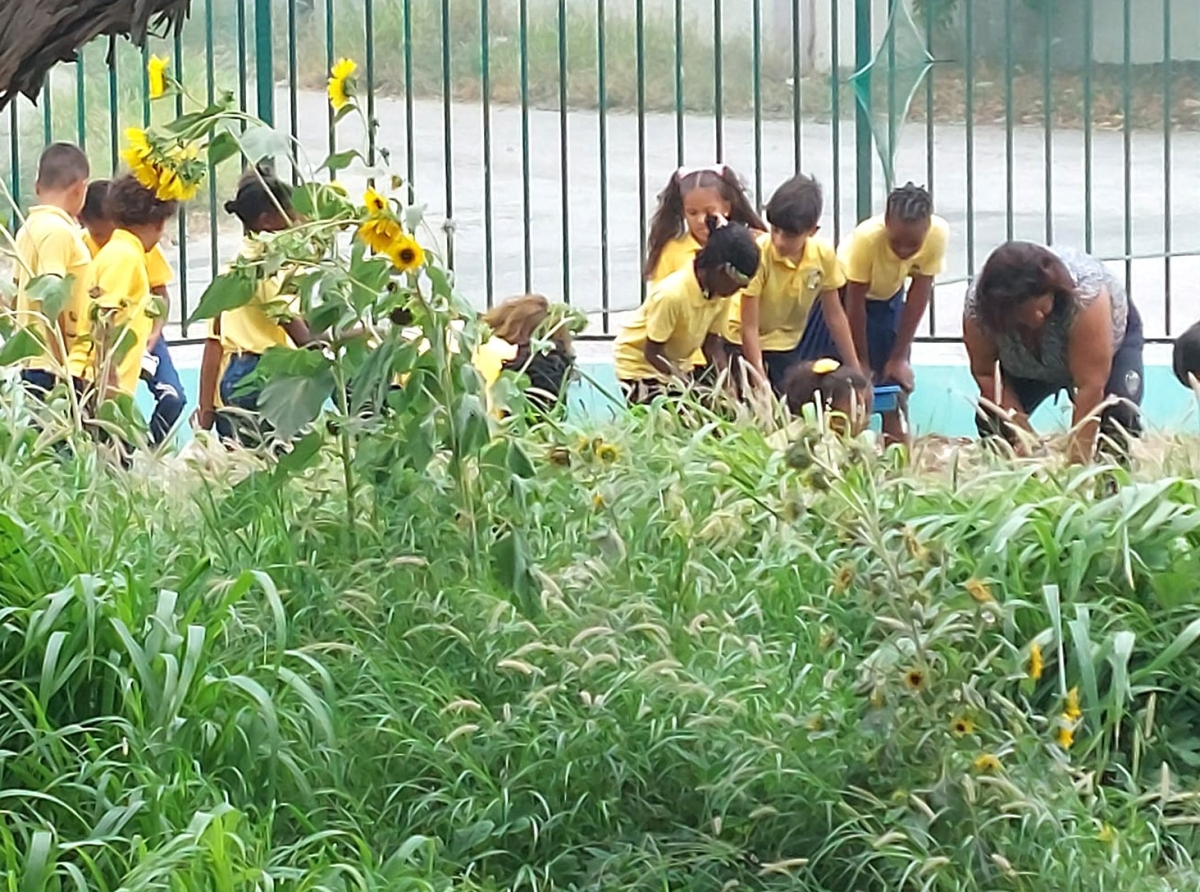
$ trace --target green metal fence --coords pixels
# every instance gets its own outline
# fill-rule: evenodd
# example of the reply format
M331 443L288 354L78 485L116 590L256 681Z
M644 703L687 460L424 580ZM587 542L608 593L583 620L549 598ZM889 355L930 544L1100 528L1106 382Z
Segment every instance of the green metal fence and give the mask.
M415 187L463 292L481 304L534 289L594 313L593 334L608 336L644 295L639 271L655 195L675 167L725 161L740 171L759 205L795 169L815 174L826 187L826 236L840 240L856 221L879 209L889 181L927 182L954 234L951 255L923 336L936 340L956 340L964 285L994 244L1011 237L1078 244L1120 268L1154 339L1165 339L1200 315L1191 281L1200 277L1200 151L1200 5L1190 0L458 0L195 0L181 35L152 43L143 55L124 44L107 60L107 44L88 47L78 61L55 70L37 107L17 102L7 112L3 180L18 202L29 204L36 153L47 139L71 139L86 147L99 171L117 167L121 133L159 113L146 100L145 55L170 55L174 73L202 95L231 88L243 106L290 134L310 157L321 158L341 140L369 138L371 161L384 152ZM235 171L211 179L207 195L178 224L178 308L183 319L216 269L236 252L238 233L218 211ZM343 55L359 62L364 106L377 125L369 134L335 133L322 90L329 66Z

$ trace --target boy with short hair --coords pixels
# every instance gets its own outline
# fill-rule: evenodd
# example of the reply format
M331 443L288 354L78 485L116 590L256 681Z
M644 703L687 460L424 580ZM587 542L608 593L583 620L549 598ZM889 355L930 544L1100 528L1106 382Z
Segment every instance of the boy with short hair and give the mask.
M174 272L160 246L156 244L146 256L146 270L152 294L162 299L164 306L163 315L155 319L143 365L142 378L148 386L155 401L155 408L150 420L151 442L155 445L161 444L173 430L185 407L186 397L182 383L171 358L167 342L161 333L169 306L168 285L174 280ZM117 226L105 209L105 202L112 182L106 179L98 179L89 184L84 204L79 217L85 228L84 242L93 259L107 243Z
M26 329L42 347L42 354L27 359L21 379L32 392L42 397L53 390L75 341L88 304L86 279L91 258L83 242L76 219L84 203L90 170L87 156L75 145L55 142L44 150L39 161L35 190L38 202L30 211L15 239L17 296L16 300L17 324ZM70 282L69 296L55 319L45 319L41 300L29 292L31 284L42 276L53 276Z
M778 187L766 206L766 216L772 230L758 239L761 258L758 273L744 290L731 301L725 336L733 345L739 345L746 362L761 380L768 380L777 395L782 395L787 371L799 361L821 357L808 355L802 341L811 315L822 314L832 340L832 346L848 367L858 367L853 339L838 291L846 282L833 245L817 236L824 200L819 182L810 177L798 174Z

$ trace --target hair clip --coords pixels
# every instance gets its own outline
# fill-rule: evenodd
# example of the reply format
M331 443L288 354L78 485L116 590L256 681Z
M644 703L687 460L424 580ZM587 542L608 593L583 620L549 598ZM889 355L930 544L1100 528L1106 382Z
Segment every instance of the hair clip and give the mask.
M726 173L727 167L724 163L711 165L695 167L679 167L675 173L676 178L681 179L696 173L705 172L711 172L723 177Z
M832 373L838 370L841 366L840 362L832 358L822 358L813 363L812 369L815 374L824 375Z

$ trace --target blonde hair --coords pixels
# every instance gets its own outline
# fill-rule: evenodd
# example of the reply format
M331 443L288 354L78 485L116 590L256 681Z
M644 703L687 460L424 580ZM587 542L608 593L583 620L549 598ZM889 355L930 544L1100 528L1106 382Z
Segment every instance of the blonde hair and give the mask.
M511 344L518 345L528 344L532 339L539 326L548 318L550 306L548 299L541 294L527 294L507 299L484 314L482 319L492 331L494 335ZM560 340L556 332L553 340Z

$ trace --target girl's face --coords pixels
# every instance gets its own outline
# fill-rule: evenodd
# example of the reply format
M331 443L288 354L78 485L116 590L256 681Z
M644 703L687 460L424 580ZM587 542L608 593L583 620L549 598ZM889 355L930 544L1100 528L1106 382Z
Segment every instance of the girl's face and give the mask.
M890 247L895 256L901 260L907 260L916 255L923 245L931 227L931 223L929 219L910 221L886 219L885 223L887 239Z
M683 195L683 204L684 214L688 229L693 238L702 246L706 244L708 236L706 218L711 215L718 215L728 218L732 210L730 203L723 198L716 187L701 187L692 189Z

